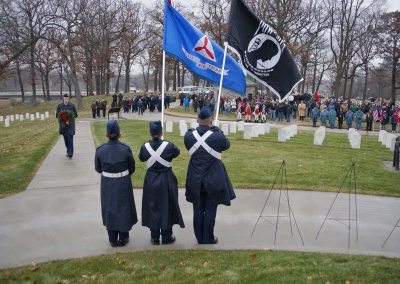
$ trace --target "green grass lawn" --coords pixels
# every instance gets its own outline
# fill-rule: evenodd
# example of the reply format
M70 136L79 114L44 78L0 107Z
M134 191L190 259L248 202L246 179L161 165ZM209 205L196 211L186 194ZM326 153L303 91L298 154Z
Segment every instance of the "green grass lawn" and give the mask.
M155 251L124 253L63 261L55 261L38 265L0 271L0 283L400 283L400 260L381 257L340 255L334 254L305 253L266 251L167 251Z
M244 140L242 132L228 135L232 146L228 151L224 152L222 156L232 182L235 188L262 188L267 189L271 187L275 176L283 160L286 160L288 184L290 189L329 191L338 191L343 179L353 162L356 164L357 189L359 193L377 195L400 196L400 173L388 171L384 167L383 161L388 161L392 159L392 153L379 143L377 136L362 136L361 149L351 149L348 141L347 134L327 133L323 146L313 146L313 131L299 131L298 135L285 143L277 143L277 129L272 129L271 133L251 140ZM148 132L148 122L132 121L120 121L122 136L122 141L130 145L133 151L136 162L136 171L132 179L136 188L142 187L146 166L138 160L139 147L150 139ZM183 137L179 136L178 124L174 122L174 133L166 133L165 139L172 141L181 149L181 154L173 163L173 169L178 179L179 186L184 188L189 155L183 144ZM97 146L106 141L104 123L93 123L93 130Z
M24 190L31 180L33 176L54 144L58 136L58 124L55 119L45 121L36 120L34 121L16 121L12 122L10 127L5 129L3 125L0 126L1 133L0 138L0 198L10 194Z

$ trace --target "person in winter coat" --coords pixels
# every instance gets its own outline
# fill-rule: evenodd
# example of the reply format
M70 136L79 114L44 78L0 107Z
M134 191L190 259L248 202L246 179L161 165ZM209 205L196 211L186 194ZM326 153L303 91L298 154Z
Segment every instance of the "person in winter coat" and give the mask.
M101 208L103 224L106 228L108 233L109 241L112 247L121 246L125 246L129 241L129 232L134 224L138 222L132 187L131 175L135 172L135 162L130 147L126 144L120 142L119 139L121 136L118 121L114 120L110 120L107 124L107 132L108 142L103 144L96 149L95 158L95 170L101 174Z
M172 170L172 160L180 155L180 151L173 143L161 139L163 134L161 121L157 121L149 123L150 132L152 140L144 144L140 149L139 158L142 162L146 162L147 170L144 180L143 188L142 211L142 225L148 227L151 232L151 242L154 246L160 244L160 234L162 238L162 244L170 244L176 241L172 231L173 224L179 224L182 229L184 225L178 201L178 191L177 180Z
M216 244L219 240L214 234L214 229L217 210L217 206L223 204L230 207L231 201L236 197L227 172L221 158L221 152L229 149L230 143L228 139L218 127L212 126L212 114L210 108L203 108L198 115L198 120L199 126L195 129L189 129L186 133L184 139L185 146L191 156L188 167L186 181L186 201L193 203L193 225L196 238L199 244Z

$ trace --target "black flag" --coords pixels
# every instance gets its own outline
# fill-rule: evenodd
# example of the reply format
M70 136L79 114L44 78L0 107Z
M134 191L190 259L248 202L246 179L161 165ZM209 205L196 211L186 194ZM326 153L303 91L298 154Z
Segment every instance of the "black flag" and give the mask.
M239 56L242 66L255 78L261 83L269 87L271 91L277 95L281 101L285 100L297 84L303 80L290 52L286 47L282 39L273 31L271 27L258 18L241 0L231 0L231 6L229 20L229 28L227 36L227 42L233 50Z

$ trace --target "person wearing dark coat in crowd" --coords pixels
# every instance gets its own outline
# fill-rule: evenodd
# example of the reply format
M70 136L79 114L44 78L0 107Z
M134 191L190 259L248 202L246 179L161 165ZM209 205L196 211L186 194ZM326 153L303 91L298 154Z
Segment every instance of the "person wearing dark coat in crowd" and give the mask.
M112 102L111 107L117 107L117 101L118 97L116 93L115 92L112 96Z
M230 206L232 200L236 197L231 183L223 162L221 160L221 152L229 149L230 143L223 133L218 127L212 126L212 113L209 107L205 107L199 112L197 121L200 125L195 129L189 129L186 133L184 139L185 146L191 156L188 167L186 181L186 200L193 204L193 209L194 213L193 218L194 233L199 244L216 244L219 240L214 234L214 230L217 207L220 204Z
M125 246L129 241L129 232L134 224L138 222L135 204L132 186L131 176L135 171L135 163L132 152L129 146L119 141L121 136L118 121L114 120L110 120L107 124L107 132L108 142L98 147L95 154L95 170L101 174L101 208L103 225L106 227L108 233L109 241L112 247L121 246Z
M92 118L96 118L97 109L97 105L95 101L92 101L91 107L92 113Z
M70 100L68 94L64 94L63 99L63 103L59 104L57 107L56 114L56 118L59 118L61 112L65 111L69 111L72 112L73 118L73 120L67 122L67 125L64 125L64 123L60 123L59 126L59 134L63 136L67 152L66 156L70 159L72 159L74 152L73 141L73 137L75 134L75 119L78 115L75 105L68 100Z
M124 97L122 93L119 93L118 96L118 107L122 107L123 103L123 99Z
M96 101L96 115L99 119L100 117L101 104L99 98L97 98Z
M103 117L104 118L106 117L106 113L107 101L104 99L102 99L101 104L102 111Z
M181 228L185 228L178 201L178 191L177 180L172 170L172 160L180 155L180 150L172 143L161 139L163 133L160 121L150 122L150 133L153 139L145 144L140 148L139 158L142 162L146 162L148 168L144 180L143 188L142 211L142 225L148 227L151 232L151 242L154 246L160 244L160 232L162 239L162 244L170 244L176 241L172 231L173 224L179 224Z

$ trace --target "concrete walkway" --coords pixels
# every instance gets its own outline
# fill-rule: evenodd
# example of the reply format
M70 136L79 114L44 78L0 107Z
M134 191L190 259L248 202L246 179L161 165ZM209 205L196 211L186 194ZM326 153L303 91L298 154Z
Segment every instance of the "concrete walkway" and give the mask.
M66 159L63 140L59 139L26 190L22 192L0 200L0 268L14 267L47 261L105 254L109 253L156 249L261 249L334 252L356 254L380 255L392 257L400 257L400 228L396 227L383 248L383 243L394 227L400 216L400 199L357 195L357 208L358 242L356 238L356 220L351 221L350 238L348 228L349 198L347 194L340 194L317 239L316 236L335 197L335 193L289 191L289 200L299 231L293 218L288 218L288 204L286 195L284 190L279 203L279 191L273 191L263 212L261 212L270 190L246 190L236 189L237 198L230 207L219 206L215 231L220 240L217 245L197 245L193 232L192 221L192 205L184 200L184 190L180 190L179 197L186 228L182 229L174 227L177 243L167 246L150 246L149 230L140 225L142 190L135 189L134 194L140 222L134 226L131 232L131 242L124 248L111 248L108 243L106 231L101 222L99 185L100 177L94 170L94 155L95 149L89 121L78 121L75 139L75 157L71 160ZM355 219L355 201L353 196L351 200L350 219ZM149 115L142 118L148 120L158 119L159 114L155 113L154 118ZM258 219L259 221L253 235L251 234ZM278 219L278 224L275 238L275 226ZM292 224L293 236L291 235L290 224ZM300 230L304 246L299 235Z

